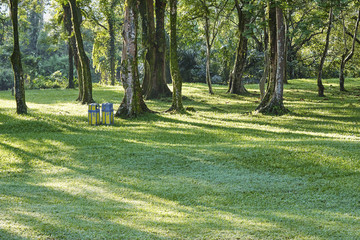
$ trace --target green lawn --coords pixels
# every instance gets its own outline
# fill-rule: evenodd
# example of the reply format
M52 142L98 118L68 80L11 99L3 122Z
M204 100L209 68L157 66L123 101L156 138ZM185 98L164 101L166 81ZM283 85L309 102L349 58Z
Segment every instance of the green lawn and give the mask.
M215 96L208 95L206 84L184 84L184 93L187 98L184 102L185 107L192 107L197 111L182 115L161 113L144 115L136 119L116 119L114 126L87 126L87 106L74 103L77 94L77 90L30 90L25 93L30 115L21 116L15 115L15 102L9 91L0 92L0 239L360 239L360 79L346 79L349 92L343 93L338 92L337 80L325 80L327 98L317 98L315 80L301 79L292 81L285 88L285 105L292 113L280 117L251 114L259 102L257 85L246 85L253 95L239 96L225 94L226 86L214 86ZM123 95L122 87L97 87L93 90L96 102L112 102L118 107ZM152 110L163 112L170 107L170 99L146 102Z

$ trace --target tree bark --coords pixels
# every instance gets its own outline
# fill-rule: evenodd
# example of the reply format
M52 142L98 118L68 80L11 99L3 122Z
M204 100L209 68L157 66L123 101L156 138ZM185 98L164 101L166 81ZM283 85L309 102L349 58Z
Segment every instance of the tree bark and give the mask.
M144 0L146 1L141 1L140 6L140 13L142 20L142 43L145 50L144 63L144 77L142 86L143 90L144 97L146 98L152 94L153 88L156 89L155 85L156 83L156 72L155 68L156 56L156 38L155 40L156 33L154 13L154 4L153 0Z
M70 6L68 5L62 4L62 6L64 13L64 26L68 36L68 71L68 78L69 82L68 84L68 88L72 89L75 88L74 83L73 69L74 67L74 52L71 41L72 31L71 13Z
M81 101L83 94L83 85L82 72L81 68L80 61L76 44L76 40L73 31L72 17L70 5L67 3L68 4L63 4L64 16L65 27L66 27L68 34L68 40L71 46L71 50L73 55L74 62L77 74L78 82L79 93L78 97L75 101ZM82 18L80 13L78 16L79 20L80 24L82 22Z
M235 6L237 10L239 23L238 24L239 39L234 66L229 82L229 86L228 93L237 94L246 94L249 92L245 88L242 78L245 66L246 61L247 51L248 39L244 34L245 26L248 22L248 18L240 5L238 0L235 0Z
M274 55L273 50L276 44L275 61L271 58L272 59L270 79L269 86L268 90L263 100L257 109L258 112L266 114L282 115L289 111L284 107L283 102L283 87L285 76L286 55L285 54L285 29L283 12L280 7L276 7L272 5L269 11L269 17L270 21L274 21L274 17L276 22L275 29L270 25L270 36L271 55ZM276 63L274 66L274 62Z
M268 48L269 41L269 37L268 32L266 27L265 25L263 30L264 32L264 71L261 79L259 83L260 95L260 99L264 99L263 98L265 94L265 88L266 82L269 76L269 46ZM263 12L265 12L263 16L263 20L265 23L266 17L266 10Z
M274 7L272 2L268 2L268 15L269 37L269 43L270 47L269 52L269 74L268 85L267 90L259 105L256 110L258 111L266 106L269 102L275 90L276 76L276 65L277 61L276 57L277 49L277 39L276 18L276 8Z
M170 0L170 66L171 74L173 85L173 92L172 107L167 111L183 112L184 108L182 102L182 81L178 64L177 45L177 25L176 27L177 21L177 0Z
M358 15L354 31L353 39L352 43L352 47L349 53L345 45L345 52L342 56L342 60L340 66L339 77L340 91L346 91L346 90L344 86L345 82L344 72L346 64L353 56L355 51L356 36L358 31L359 24L360 18L360 10L358 10ZM344 24L344 39L346 43L345 36L346 38L346 29Z
M135 117L140 114L146 112L150 111L143 100L142 91L140 85L138 73L137 41L138 27L138 0L126 0L125 5L125 12L122 36L123 34L123 48L121 66L121 78L125 92L123 100L119 108L116 113L116 116L125 117Z
M69 38L68 47L68 61L69 67L68 72L69 70L68 77L68 87L69 89L73 89L75 88L74 81L74 73L73 75L74 67L74 56L70 41L70 39Z
M113 87L115 84L115 79L116 75L115 68L115 54L116 50L115 43L115 16L114 9L116 5L116 1L114 0L111 1L111 6L109 10L110 13L107 19L108 24L109 28L108 27L109 37L109 52L110 72L110 82Z
M205 21L205 29L206 47L206 82L208 86L209 95L210 94L214 94L212 87L211 75L210 71L211 61L211 50L212 46L210 38L210 20L208 16L206 15L204 19Z
M81 69L82 75L83 95L82 93L81 100L82 104L88 104L94 102L93 98L92 97L92 83L90 67L90 62L87 56L86 55L83 44L82 36L81 35L80 24L79 17L80 19L78 8L76 4L76 0L69 0L72 16L72 20L74 31L76 42L77 49L80 62Z
M171 92L166 82L166 55L165 20L166 0L156 0L155 5L156 18L155 45L155 63L152 62L152 58L150 51L154 51L151 49L148 51L150 55L146 57L148 57L149 70L153 71L150 75L150 72L145 80L144 78L143 92L146 99L154 99L164 97L171 97ZM148 11L148 17L150 22L153 17L151 8L152 8L151 4L147 3ZM149 23L150 28L148 32L152 35L152 27Z
M24 79L22 66L19 40L18 19L18 0L9 0L10 6L10 12L13 28L13 52L11 56L11 61L14 74L14 87L15 97L17 109L17 114L27 114L27 106L25 100L25 96Z
M318 90L318 96L320 97L324 97L324 91L325 89L322 83L322 78L323 68L327 54L329 46L330 35L332 26L333 14L333 10L334 9L330 8L329 15L328 27L327 31L325 47L320 61L319 67L317 80Z

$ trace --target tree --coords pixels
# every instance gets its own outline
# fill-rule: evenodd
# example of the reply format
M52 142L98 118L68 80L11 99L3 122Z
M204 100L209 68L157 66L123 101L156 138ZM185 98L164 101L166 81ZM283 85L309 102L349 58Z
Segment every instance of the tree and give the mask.
M115 13L115 10L120 1L120 0L101 0L99 1L100 7L100 11L104 14L107 27L106 27L98 22L98 20L95 20L99 26L101 26L107 33L108 37L108 41L106 45L108 62L106 64L109 68L109 72L108 74L110 79L110 83L113 87L115 85L116 71L116 37L115 35L117 20Z
M143 43L145 47L146 56L145 57L145 77L143 83L143 94L146 99L152 99L171 96L171 92L166 82L166 44L165 21L166 0L155 0L156 26L156 30L154 27L154 17L153 0L141 1L143 10L142 9L143 31Z
M255 111L262 113L269 114L281 115L289 111L284 107L283 102L283 86L285 75L285 67L286 63L285 50L285 27L284 20L283 11L280 6L275 6L275 3L273 1L269 1L269 22L270 44L270 72L269 83L267 91L264 97L259 105Z
M211 50L218 33L221 26L221 15L227 4L228 0L218 3L214 2L208 3L207 0L200 0L201 4L202 12L202 18L204 22L204 29L206 45L206 82L208 86L210 94L214 94L212 87L211 74L210 75L211 55ZM211 9L214 5L215 11L213 18L213 25L211 22L211 16L212 18Z
M304 77L304 73L301 70L301 64L303 64L300 53L302 49L310 43L315 37L320 35L324 32L325 26L322 18L323 12L319 10L317 2L310 1L306 2L300 1L298 2L294 2L291 6L287 8L285 13L286 23L286 46L287 56L286 77L291 79L295 78Z
M123 35L123 48L121 66L121 78L125 92L124 97L120 106L116 113L116 116L129 117L135 117L140 114L146 112L150 111L147 107L143 99L142 93L139 80L138 67L138 55L137 47L138 25L138 11L139 13L138 4L138 0L125 0L125 15L124 19L122 37Z
M355 26L353 35L352 46L350 50L347 47L346 35L347 29L346 31L345 20L343 16L343 27L344 37L343 35L345 49L343 54L342 55L339 74L340 91L346 91L344 85L345 81L344 72L346 64L353 56L355 51L355 47L356 39L357 34L360 20L360 8L358 11L358 14Z
M242 79L243 74L245 66L248 47L248 40L245 34L246 26L249 22L250 18L248 12L244 10L245 1L239 2L239 0L235 0L235 7L237 11L238 21L238 30L239 40L237 49L236 53L236 57L233 70L230 75L228 93L237 94L243 94L248 93L244 86Z
M198 28L202 29L203 35L205 41L206 51L206 61L205 59L206 76L205 76L208 87L209 94L214 94L212 87L211 73L211 69L212 49L214 45L218 35L224 22L223 14L226 9L228 5L228 0L224 1L214 0L195 0L197 1L186 0L186 4L189 9L188 12L193 13L187 17L187 21L198 20L197 27Z
M44 4L43 0L35 0L31 1L28 7L29 9L27 18L29 22L28 35L29 41L26 51L27 49L26 54L36 54L37 52L37 47L39 35L43 24L43 20Z
M87 56L86 55L83 44L80 27L80 18L81 18L79 10L76 3L76 0L69 0L71 11L73 28L76 41L76 45L81 67L82 79L83 92L80 101L84 104L86 104L94 102L93 98L92 97L92 83L90 67L90 62Z
M69 4L64 4L63 2L62 6L64 14L64 16L63 20L65 29L67 33L68 39L68 73L69 71L68 77L69 81L68 88L72 89L75 88L74 83L73 70L74 72L73 66L74 68L74 57L75 59L76 68L79 74L80 70L81 71L79 68L79 59L77 53L76 47L75 36L71 33L73 33L73 30L71 18L71 10ZM78 79L80 79L79 83L82 83L81 74L80 76L78 75ZM82 88L82 84L78 85Z
M170 0L170 66L171 74L173 85L173 94L172 105L169 111L181 112L185 111L182 103L182 81L178 64L177 45L177 0Z
M143 92L145 98L150 98L154 97L158 95L156 91L157 87L156 82L156 72L155 67L157 47L156 40L156 31L154 15L154 0L146 0L140 2L140 13L142 20L142 43L144 50L145 54L144 59L144 77L142 86ZM161 74L163 71L161 69Z
M268 49L269 37L266 25L264 24L263 28L264 42L264 69L263 74L261 78L259 83L260 95L260 99L264 99L263 98L265 95L265 87L266 81L269 75L270 66L269 65L269 53ZM265 7L263 9L263 21L265 24L266 20L266 4Z
M317 80L318 91L318 95L319 97L323 97L325 96L324 93L325 88L324 87L322 81L323 68L327 54L329 46L330 35L332 26L333 18L333 9L334 8L330 7L329 14L328 26L327 30L325 46L323 51L319 66Z
M25 97L24 78L22 66L19 39L18 14L18 0L9 0L11 18L13 26L13 52L11 56L11 61L13 69L14 75L14 89L17 108L17 114L27 114L27 106L25 101Z

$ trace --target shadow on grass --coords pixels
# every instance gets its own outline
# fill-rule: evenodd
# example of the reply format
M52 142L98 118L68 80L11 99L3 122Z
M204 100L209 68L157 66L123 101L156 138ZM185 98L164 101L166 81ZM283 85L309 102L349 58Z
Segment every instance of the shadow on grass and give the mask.
M338 233L338 228L330 225L326 231L317 229L332 222L354 222L346 219L347 210L358 207L354 198L358 197L354 185L341 187L341 196L330 197L338 191L332 181L321 184L315 180L338 177L359 177L359 173L351 169L345 170L330 164L314 163L313 158L304 158L307 152L295 151L280 148L294 143L289 141L281 140L276 144L269 144L264 140L279 135L258 130L215 126L210 124L196 123L170 119L161 115L154 115L132 122L126 122L127 132L121 131L120 127L100 128L98 130L82 129L75 132L53 132L48 134L20 136L22 141L41 145L46 148L44 152L33 152L2 143L1 147L16 154L23 162L15 166L24 170L17 177L9 175L4 179L18 179L17 185L6 188L8 197L20 197L25 204L16 207L19 212L12 214L13 221L34 229L43 235L67 239L75 239L88 238L99 239L102 234L109 236L133 236L149 238L172 238L171 234L177 238L181 238L181 233L176 232L190 229L188 236L205 236L212 231L218 232L225 231L256 237L259 232L273 237L282 236L282 231L287 231L294 235L319 237L326 236L358 237L354 232ZM133 128L149 118L155 123L167 123L162 127L157 126L155 132ZM228 137L234 134L263 138L250 144L243 141L229 141ZM41 172L52 166L67 169L65 173L46 174ZM297 147L306 149L313 144L312 140L297 141ZM62 144L74 150L66 152L65 161L57 158L63 150ZM333 142L325 139L317 142L321 145L331 146ZM45 169L37 169L35 162L46 162ZM131 216L140 218L130 228ZM180 133L188 128L194 129L191 134ZM316 210L327 214L323 217L317 216ZM347 143L351 148L358 146L357 143ZM172 125L181 126L175 133ZM335 208L338 203L342 206L343 211ZM61 142L58 147L48 142ZM169 218L161 213L170 211ZM339 149L344 145L340 144L333 149ZM292 226L302 226L300 230ZM12 135L12 140L18 138ZM316 183L309 184L308 180Z
M12 154L11 159L1 155L2 164L7 164L8 172L2 171L0 176L1 212L10 225L1 224L0 237L20 238L27 232L39 238L72 239L222 239L250 238L263 239L299 238L323 238L356 239L360 237L357 231L360 207L358 157L359 141L344 141L328 136L316 137L306 132L293 131L294 124L306 124L307 131L319 131L307 121L283 124L270 121L268 130L264 121L255 122L252 127L249 121L193 115L194 121L175 119L165 114L148 114L136 120L116 120L117 125L108 127L90 127L86 125L86 118L73 116L57 116L33 111L28 120L11 118L0 125L0 130L7 138L0 141L0 149ZM211 105L193 101L201 111L214 111ZM218 105L217 108L232 112L236 106ZM293 132L280 132L270 126L274 126ZM16 228L25 231L17 234ZM326 121L337 120L329 117Z

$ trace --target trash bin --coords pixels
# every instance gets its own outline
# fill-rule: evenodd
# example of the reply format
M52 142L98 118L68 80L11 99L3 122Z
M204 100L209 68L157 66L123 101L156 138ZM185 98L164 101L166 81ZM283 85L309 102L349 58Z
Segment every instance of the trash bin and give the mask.
M88 119L89 125L100 125L100 105L96 103L93 103L88 105Z
M105 125L112 125L114 122L114 115L113 104L111 103L103 103L102 106L102 123Z

